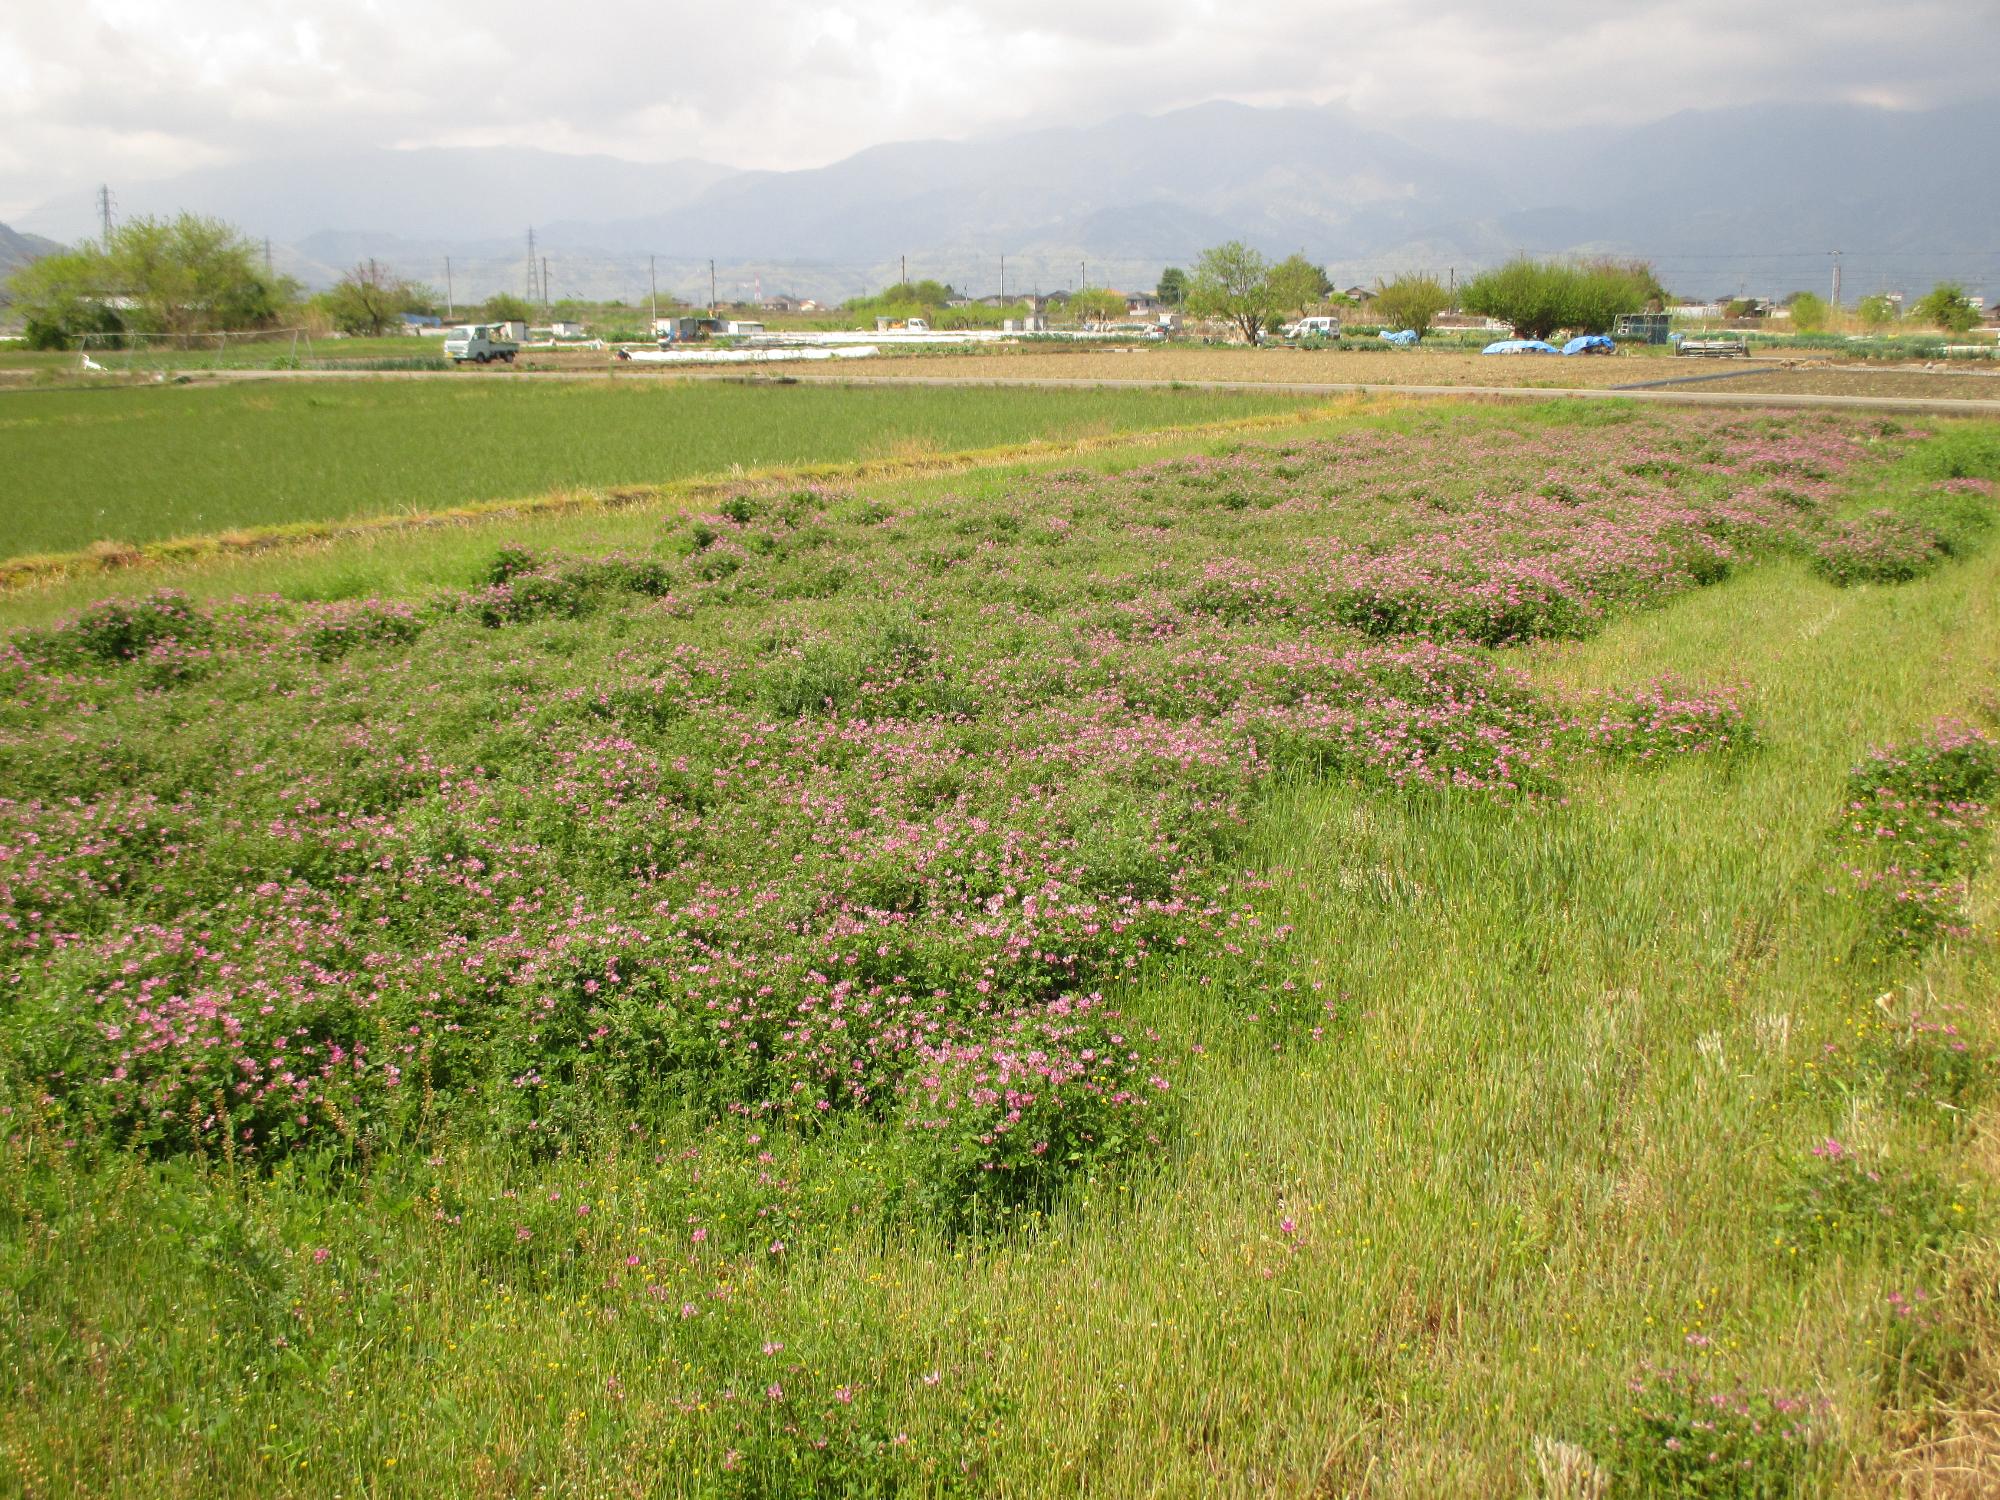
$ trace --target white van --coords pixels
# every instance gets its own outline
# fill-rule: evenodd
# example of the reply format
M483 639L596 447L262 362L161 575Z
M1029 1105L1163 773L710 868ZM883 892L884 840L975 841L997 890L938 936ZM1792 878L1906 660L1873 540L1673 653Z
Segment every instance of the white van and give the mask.
M1328 316L1313 316L1300 319L1283 330L1285 337L1294 340L1313 338L1332 340L1340 338L1342 328L1340 319Z

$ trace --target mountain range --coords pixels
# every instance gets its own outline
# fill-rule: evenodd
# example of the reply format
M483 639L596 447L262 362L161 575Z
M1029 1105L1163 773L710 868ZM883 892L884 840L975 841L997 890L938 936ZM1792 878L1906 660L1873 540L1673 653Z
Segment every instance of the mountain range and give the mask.
M908 272L991 293L1026 290L1089 284L1138 287L1223 239L1241 238L1277 255L1300 249L1344 284L1418 267L1461 276L1516 252L1629 254L1651 259L1674 290L1703 296L1825 287L1840 249L1847 296L1956 278L1979 292L2000 281L2000 204L1976 185L1977 141L2000 139L2000 99L1917 112L1841 104L1767 104L1679 114L1639 126L1536 132L1447 120L1384 128L1341 108L1259 107L1227 102L979 140L878 145L822 168L750 172L696 159L649 163L512 148L363 149L306 160L248 161L115 188L121 213L214 213L273 243L274 263L316 286L370 256L442 289L449 256L454 294L468 298L526 287L531 226L555 295L643 297L650 286L705 300L712 272L722 296L781 291L830 298L872 290ZM94 187L82 186L23 217L22 228L64 239L91 233Z
M0 282L27 263L62 247L58 242L32 234L21 233L4 224L0 224Z

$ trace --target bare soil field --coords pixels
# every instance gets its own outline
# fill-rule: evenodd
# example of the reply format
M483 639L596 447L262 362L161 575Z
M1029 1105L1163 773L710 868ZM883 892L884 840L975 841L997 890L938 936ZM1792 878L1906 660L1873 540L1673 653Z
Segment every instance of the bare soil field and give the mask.
M1814 366L1756 371L1687 388L1746 393L1905 397L1928 399L1960 399L2000 401L2000 370Z
M1058 351L1044 347L950 355L894 356L856 362L839 373L894 376L1017 379L1252 381L1474 386L1499 384L1555 388L1602 387L1669 377L1680 367L1666 356L1634 353L1599 357L1491 356L1455 351L1362 351L1274 349L1188 345L1157 345L1131 348Z

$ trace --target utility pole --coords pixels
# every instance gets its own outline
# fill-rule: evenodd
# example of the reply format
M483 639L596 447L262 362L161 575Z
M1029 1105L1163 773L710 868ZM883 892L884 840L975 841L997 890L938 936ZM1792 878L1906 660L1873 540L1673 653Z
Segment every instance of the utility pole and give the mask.
M1842 288L1842 251L1837 249L1830 252L1832 257L1831 300L1833 306L1836 310L1841 306Z
M547 269L547 259L545 255L541 260L541 282L542 302L545 319L548 315L550 299Z
M900 264L901 268L899 285L907 287L909 284L907 269L907 255L905 254L900 257Z
M1079 290L1087 290L1089 286L1087 268L1087 258L1080 261L1081 280Z
M538 300L536 286L537 260L534 230L529 226L528 234L527 299L531 304Z
M1456 295L1455 267L1448 268L1449 286L1449 302L1450 310L1455 314L1457 310Z
M999 256L1000 276L1000 283L999 287L1000 299L1003 304L1006 300L1006 257L1004 253Z
M656 257L649 255L649 280L652 317L656 328L658 318L656 262Z
M715 316L717 308L716 279L715 263L712 257L709 261L709 266L711 285L710 313L711 319Z
M101 223L102 243L105 250L109 252L113 225L113 198L108 183L100 186L97 197Z
M444 260L445 277L447 285L447 318L455 318L454 303L452 285L452 273L450 256L446 256Z

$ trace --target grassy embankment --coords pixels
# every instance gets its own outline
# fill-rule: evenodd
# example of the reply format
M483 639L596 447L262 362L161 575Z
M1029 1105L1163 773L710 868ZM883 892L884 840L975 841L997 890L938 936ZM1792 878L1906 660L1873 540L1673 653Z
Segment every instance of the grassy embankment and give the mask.
M0 557L76 550L98 541L138 544L233 529L421 512L583 488L649 484L737 469L932 455L1039 440L1055 442L1300 409L1296 398L1174 392L899 391L710 383L478 383L465 381L0 392L0 427L7 444L9 504L0 516Z
M1704 1392L1772 1388L1805 1396L1813 1442L1756 1444L1726 1422L1756 1467L1730 1494L1888 1493L1897 1469L1991 1464L1990 1446L1924 1447L1958 1430L1946 1408L1992 1406L1992 1112L1983 1087L1992 1050L2000 887L1990 863L1971 888L1971 934L1906 956L1873 944L1838 842L1849 770L1876 744L1912 741L1939 714L2000 718L2000 550L1990 547L1898 585L1837 589L1786 557L1524 659L1544 688L1574 693L1658 676L1739 683L1759 745L1650 767L1571 765L1564 795L1526 801L1308 779L1269 786L1242 858L1272 875L1259 907L1294 926L1285 971L1337 997L1318 1034L1252 1019L1199 983L1211 960L1121 988L1119 1003L1166 1039L1182 1113L1166 1150L1073 1182L1034 1228L950 1237L880 1201L906 1163L865 1119L806 1135L666 1113L543 1148L424 1114L410 1139L266 1164L76 1152L53 1119L14 1134L0 1189L10 1341L0 1442L24 1491L57 1494L78 1477L116 1493L782 1493L788 1400L808 1430L856 1393L887 1458L851 1445L793 1483L987 1494L1589 1494L1593 1461L1640 1494L1614 1432L1642 1411L1627 1385L1647 1361L1693 1371ZM488 685L495 706L607 673L600 628L637 647L646 626L614 612L602 624L529 624ZM1874 1072L1852 1061L1913 1011L1958 1025L1973 1049L1962 1090L1921 1067ZM1795 1212L1826 1170L1830 1136L1899 1185L1888 1226ZM681 1318L682 1285L716 1275L686 1236L691 1216L742 1242L722 1269L727 1303ZM1855 476L1861 494L1928 505L1933 475L1919 462ZM38 1112L20 1055L9 1059L17 1119ZM939 496L934 483L898 486L888 506ZM1890 1302L1923 1296L1919 1337ZM1533 431L1564 413L1480 419ZM150 764L139 724L121 754ZM462 735L482 709L454 703Z

